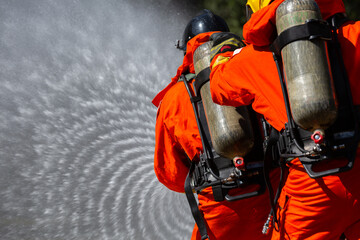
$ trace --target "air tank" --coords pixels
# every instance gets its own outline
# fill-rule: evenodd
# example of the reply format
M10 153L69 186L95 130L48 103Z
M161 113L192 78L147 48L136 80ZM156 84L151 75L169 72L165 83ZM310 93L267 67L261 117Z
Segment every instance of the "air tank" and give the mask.
M238 108L227 106L223 106L216 104L212 101L210 90L210 82L208 81L201 87L200 92L210 133L212 145L215 151L221 156L231 159L244 156L251 150L254 144L254 137L253 130L248 110L246 106L243 106ZM193 58L196 76L203 70L210 66L210 51L212 46L212 42L207 42L198 47L194 53Z
M337 103L327 53L325 41L319 38L309 40L298 40L287 45L283 48L281 52L284 68L284 72L292 115L295 122L302 128L306 130L313 131L317 129L326 129L336 120L337 114ZM276 26L278 35L285 30L295 26L303 24L310 19L322 19L320 11L315 1L311 0L286 0L277 8L276 15Z

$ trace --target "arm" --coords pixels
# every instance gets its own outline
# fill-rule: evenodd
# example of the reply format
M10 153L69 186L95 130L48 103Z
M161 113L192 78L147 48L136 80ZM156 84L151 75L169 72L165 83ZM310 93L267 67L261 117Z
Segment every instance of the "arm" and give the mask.
M279 79L272 53L265 48L257 48L252 45L248 45L236 51L232 55L228 53L229 60L216 66L213 59L211 67L212 67L210 78L210 88L212 96L214 102L222 105L239 106L252 104L253 109L257 112L263 115L268 122L279 131L283 128L287 118Z
M236 55L241 52L243 48L239 48L234 51L230 51L216 54L212 61L210 66L211 70L210 79L210 87L213 101L218 104L223 105L238 106L251 104L255 96L249 92L250 87L249 82L241 81L241 74L243 73L241 67L243 64L239 63L236 58Z
M186 155L179 145L175 140L174 137L167 127L164 121L164 114L160 106L158 113L155 130L155 141L154 168L157 177L160 182L170 189L177 192L184 192L184 184L186 176L188 172L188 161Z

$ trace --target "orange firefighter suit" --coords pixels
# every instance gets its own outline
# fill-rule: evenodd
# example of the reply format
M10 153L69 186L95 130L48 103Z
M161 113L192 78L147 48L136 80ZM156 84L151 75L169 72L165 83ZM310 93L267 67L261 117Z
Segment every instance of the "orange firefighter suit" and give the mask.
M348 240L360 239L360 152L358 148L354 166L351 171L315 179L309 177L298 159L293 160L289 165L289 174L279 200L279 205L277 215L280 219L279 231L273 231L273 239L334 239L338 239L344 232ZM279 79L272 53L267 49L274 39L276 31L275 26L275 10L283 0L276 0L271 4L255 13L244 27L243 32L245 40L249 45L232 53L225 53L222 57L229 57L229 61L216 65L216 58L213 59L210 80L211 91L214 102L219 104L236 106L252 104L254 110L264 115L268 122L279 131L284 128L284 124L287 120L286 112ZM338 29L338 35L342 50L343 56L351 87L354 105L360 105L360 22L348 21ZM326 19L336 13L345 12L342 0L316 0L320 8L323 18Z
M193 109L187 91L183 82L178 80L181 74L190 72L194 74L194 69L192 56L197 47L203 43L207 42L211 33L202 33L189 40L187 47L187 52L184 58L182 66L179 67L177 74L172 80L170 84L154 98L153 104L159 107L157 115L155 134L156 139L154 164L155 172L159 181L171 190L179 192L184 192L184 184L186 176L189 170L189 162L188 158L194 161L199 160L199 154L202 149L201 141ZM270 239L270 236L266 236L261 233L262 227L267 218L270 209L269 198L267 194L263 194L259 196L247 199L231 202L224 201L220 202L214 201L211 189L205 189L198 195L199 207L206 221L208 234L211 240L246 239ZM201 239L197 226L195 226L191 239ZM273 171L272 179L278 179L278 173ZM235 194L240 194L247 189L241 190L235 190Z

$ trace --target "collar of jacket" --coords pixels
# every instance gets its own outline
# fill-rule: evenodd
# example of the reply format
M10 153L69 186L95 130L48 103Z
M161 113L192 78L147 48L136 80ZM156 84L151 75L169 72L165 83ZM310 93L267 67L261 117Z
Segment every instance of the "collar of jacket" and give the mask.
M207 33L202 33L197 35L187 42L187 48L186 46L187 51L184 57L182 65L178 68L177 73L172 79L170 83L162 90L158 93L152 101L153 104L157 107L158 107L161 101L165 95L166 93L172 86L176 84L181 74L186 73L194 73L193 55L195 51L199 46L208 41L209 41L210 36L216 32L205 32Z
M274 2L267 6L252 14L250 20L244 25L243 30L243 36L246 42L260 47L264 46L268 46L275 40L276 36L276 8L285 0L275 0ZM344 13L345 9L344 4L342 0L315 0L319 7L322 14L323 19L327 20L326 19L337 13Z

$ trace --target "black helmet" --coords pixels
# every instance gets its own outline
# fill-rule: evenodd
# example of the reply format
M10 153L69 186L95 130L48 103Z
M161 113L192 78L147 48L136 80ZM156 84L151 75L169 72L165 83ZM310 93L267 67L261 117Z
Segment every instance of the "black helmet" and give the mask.
M184 31L183 37L182 39L181 46L179 41L177 44L177 48L182 50L186 52L186 45L189 40L195 36L201 33L215 31L229 32L229 29L227 24L223 18L212 13L210 10L205 9L202 11L188 23Z

